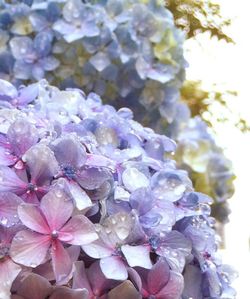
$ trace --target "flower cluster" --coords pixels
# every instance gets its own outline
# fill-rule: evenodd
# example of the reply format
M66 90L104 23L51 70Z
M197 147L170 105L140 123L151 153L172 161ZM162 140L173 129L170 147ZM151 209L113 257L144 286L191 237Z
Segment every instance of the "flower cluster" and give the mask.
M164 6L163 0L108 0L104 1L60 0L47 1L33 0L26 1L3 1L0 13L0 78L9 80L17 86L21 84L45 78L54 85L64 87L81 87L87 92L95 92L101 96L105 102L111 102L116 108L129 107L134 111L137 120L175 139L181 139L181 147L194 142L193 139L182 142L183 130L188 131L190 115L188 107L179 101L179 91L184 79L186 62L183 56L183 46L184 36L182 32L175 27L172 15ZM215 157L213 150L218 153L219 149L214 145L214 141L210 137L196 143L197 147L201 142L207 144L206 160L210 160L213 168L217 167L217 162L222 165L216 173L224 172L223 165L227 161L228 169L227 174L220 182L221 186L215 186L214 177L203 177L203 172L196 171L196 166L188 163L191 178L198 177L195 181L202 181L203 191L213 195L217 203L221 203L220 210L225 204L225 200L233 193L232 181L234 177L230 166L226 159L221 152ZM196 126L196 135L203 136L203 128ZM195 151L195 159L201 159L200 155ZM227 216L228 212L224 209L225 216L222 220ZM179 165L186 164L183 160Z
M111 106L103 105L99 97L92 92L87 96L77 88L63 91L49 85L45 80L17 89L6 81L0 80L0 187L0 299L28 299L32 298L45 299L121 298L126 299L154 298L171 299L235 298L235 292L230 285L235 275L229 266L222 264L217 252L218 240L213 228L214 219L210 217L210 197L195 191L186 171L177 169L174 161L168 158L166 154L175 150L175 143L166 136L157 134L151 129L142 126L134 120L131 110L123 107L117 111Z

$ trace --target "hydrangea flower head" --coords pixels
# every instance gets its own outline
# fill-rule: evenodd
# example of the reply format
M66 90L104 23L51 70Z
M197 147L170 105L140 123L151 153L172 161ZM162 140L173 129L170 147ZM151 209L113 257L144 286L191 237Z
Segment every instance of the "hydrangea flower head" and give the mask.
M218 240L213 227L214 219L210 217L210 205L212 201L209 197L195 191L186 171L177 169L175 161L168 158L167 153L175 150L175 143L169 138L141 125L133 119L133 113L125 107L117 111L111 106L103 105L98 95L92 93L87 96L78 89L59 90L43 80L31 87L37 91L31 100L29 92L23 97L22 104L18 104L22 89L30 86L17 89L7 81L0 81L1 108L0 113L0 129L2 158L0 162L0 275L8 276L8 284L3 276L0 282L0 293L2 299L28 299L31 291L34 299L85 298L122 298L126 299L159 298L173 299L196 298L235 298L235 293L230 283L235 275L229 266L222 264L217 252ZM7 152L14 159L6 160Z
M188 107L180 101L180 94L179 90L184 80L186 63L183 53L184 34L174 25L173 15L164 7L164 1L152 0L131 0L84 1L78 0L46 1L33 0L29 1L2 1L0 15L0 78L8 79L17 86L45 78L51 83L63 87L79 87L88 92L97 92L105 102L111 102L117 109L125 106L130 107L135 113L136 119L178 141L180 155L175 156L180 168L186 167L196 187L214 197L215 201L212 212L221 222L226 222L228 211L226 200L233 194L233 187L232 183L234 176L230 163L224 156L222 151L215 143L210 133L206 136L207 127L199 121L190 119L190 112ZM21 93L16 100L18 106L24 100ZM24 89L22 93L30 93L30 100L33 95L31 90ZM220 213L226 216L219 218ZM220 185L216 177L220 177Z

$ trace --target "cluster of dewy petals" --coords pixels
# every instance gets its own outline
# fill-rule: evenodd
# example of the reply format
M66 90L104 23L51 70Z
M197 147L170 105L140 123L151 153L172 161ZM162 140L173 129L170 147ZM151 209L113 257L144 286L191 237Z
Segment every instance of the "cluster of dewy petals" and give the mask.
M188 167L188 168L193 179L194 186L197 191L205 191L208 195L215 199L213 210L213 216L223 223L228 221L229 209L226 200L233 195L234 191L233 181L235 177L232 167L232 163L225 157L221 149L216 145L215 141L209 133L206 124L199 118L197 117L188 121L183 128L183 130L177 134L178 144L178 148L176 154L176 159L180 167Z
M84 215L76 215L71 218L74 207L69 197L59 188L55 187L45 195L42 199L39 207L31 204L23 204L19 206L18 211L19 218L22 222L29 230L22 230L16 234L11 245L10 254L13 260L23 265L34 268L44 262L49 248L51 254L54 273L58 283L63 283L72 270L72 263L66 250L64 249L63 244L78 245L88 244L97 239L97 235L93 225Z
M38 2L32 1L3 2L0 13L0 78L11 80L16 86L28 82L45 77L51 82L61 86L80 87L89 92L94 91L102 96L105 101L112 101L118 109L125 104L135 111L137 120L142 121L149 126L169 136L179 140L179 154L176 158L180 168L184 165L190 169L191 175L197 189L215 198L216 202L212 211L214 216L222 222L226 222L229 212L226 201L233 193L233 187L232 183L234 176L230 163L225 157L222 150L215 143L211 135L206 133L208 139L204 135L207 125L193 127L190 134L189 122L191 114L186 104L180 101L180 89L183 83L186 64L183 54L184 35L174 25L173 15L164 7L164 2L155 0L117 1L113 0L103 1L85 1L75 0ZM31 94L33 87L28 90L23 89L22 95L13 97L13 88L9 87L11 91L5 98L0 95L0 101L6 105L10 104L6 100L10 96L17 107L23 104L25 94L29 93L28 101L32 98ZM62 107L61 118L67 118ZM193 140L193 132L196 136L199 140Z
M77 289L73 290L67 287L59 286L53 287L46 278L34 273L29 274L20 282L14 295L11 296L11 299L48 299L46 298L55 299L88 299L87 292L85 289Z
M226 294L234 294L231 285L232 272L217 257L218 242L213 227L214 223L210 215L210 206L212 200L207 196L195 191L186 171L177 169L173 160L169 159L167 154L175 149L175 143L165 136L157 134L151 129L144 127L134 120L131 111L125 108L116 111L113 107L102 104L100 97L92 93L87 96L81 91L76 89L60 90L50 85L44 80L36 84L37 94L27 105L17 106L13 100L13 96L5 97L4 108L1 112L0 127L4 141L22 114L22 120L27 118L27 122L20 122L25 127L30 126L37 131L36 142L23 150L15 164L1 165L0 196L1 201L0 214L3 220L2 225L8 230L20 222L23 226L10 241L6 257L23 271L14 275L11 281L15 278L11 291L14 298L22 297L26 299L25 294L20 292L21 278L27 272L34 272L41 279L46 278L52 285L47 284L49 289L54 291L46 296L85 296L89 299L96 297L103 299L112 298L119 298L119 294L127 299L142 298L168 298L175 299L193 297L197 294L208 297L222 298ZM1 97L8 93L8 83L1 81ZM154 289L152 283L158 276L162 278ZM192 286L194 278L198 276L196 285ZM12 147L21 148L17 142ZM20 90L13 89L18 95ZM10 282L7 291L12 287Z

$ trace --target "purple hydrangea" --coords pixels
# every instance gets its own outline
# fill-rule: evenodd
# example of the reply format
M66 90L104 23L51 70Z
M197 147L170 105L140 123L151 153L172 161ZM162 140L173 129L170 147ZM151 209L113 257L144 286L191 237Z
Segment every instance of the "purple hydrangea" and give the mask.
M179 100L180 96L179 90L184 80L186 63L183 54L184 34L175 27L172 15L164 6L164 1L152 0L148 1L140 0L132 1L128 0L86 1L77 0L51 1L29 0L25 1L2 1L0 8L0 78L9 80L17 86L45 78L51 83L63 87L79 87L88 92L95 92L101 96L105 102L111 102L118 109L124 106L130 107L133 111L137 120L150 127L178 141L180 154L176 158L179 168L184 167L188 170L196 188L214 197L213 215L223 223L227 220L228 211L226 200L233 194L233 187L232 183L234 176L230 162L225 157L221 149L216 145L212 136L206 133L207 127L199 121L193 125L196 120L190 119L190 112L187 106ZM197 145L201 148L198 152Z
M236 273L228 266L223 264L218 254L218 239L213 228L214 220L210 215L211 198L195 191L186 171L177 169L175 161L168 158L166 154L175 150L175 143L166 136L155 133L152 129L144 127L134 120L132 112L126 108L115 110L112 106L104 105L98 95L91 93L87 96L78 89L59 90L43 80L33 85L16 90L10 83L1 80L0 141L1 156L0 163L0 298L5 299L46 299L119 298L128 299L145 298L170 299L235 298L235 291L230 285Z

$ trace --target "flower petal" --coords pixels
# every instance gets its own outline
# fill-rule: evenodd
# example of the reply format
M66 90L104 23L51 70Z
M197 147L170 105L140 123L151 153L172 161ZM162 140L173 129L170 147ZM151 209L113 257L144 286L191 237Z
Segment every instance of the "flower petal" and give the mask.
M38 132L34 125L33 125L26 120L21 118L18 118L14 123L13 122L9 128L7 133L8 139L12 147L14 153L19 157L20 157L33 145L38 142Z
M32 204L23 204L18 207L18 213L19 217L23 224L32 230L42 234L49 234L50 230L48 225L45 219L41 213L38 207Z
M68 253L63 246L59 240L55 240L52 245L51 249L52 263L54 273L57 284L66 284L70 278L71 270L72 272L72 267L73 265Z
M14 261L20 264L30 267L34 268L41 264L44 260L46 256L48 249L50 245L50 240L49 236L45 236L38 233L26 230L28 231L21 231L17 233L13 239L10 250L10 255Z
M132 283L128 279L121 284L115 288L110 291L108 297L110 299L115 299L119 298L126 299L139 299L143 298L141 296Z
M52 287L47 279L37 274L33 273L31 273L25 278L18 289L17 294L22 296L25 298L39 299L43 299L47 297L52 291Z
M22 201L19 197L12 193L6 192L2 192L0 195L0 223L5 226L9 227L19 222L17 211L18 205L22 203Z
M25 154L22 159L25 162L29 169L31 176L31 183L35 184L39 186L43 186L44 184L49 183L54 176L58 173L59 169L58 163L57 162L52 151L51 151L49 147L43 144L38 144L36 145L31 147Z
M165 258L160 258L157 262L148 273L147 279L147 283L150 294L157 294L164 286L168 284L170 277L170 269L168 263L163 259Z
M40 207L52 231L53 230L59 230L68 220L72 214L73 210L73 204L70 199L62 189L58 186L56 186L43 197L41 201Z
M7 150L2 147L0 147L0 165L7 166L13 165L17 161L17 157L13 155Z
M76 169L78 169L84 165L86 160L86 151L82 144L76 139L74 135L68 135L70 134L67 135L57 139L56 141L52 143L51 147L59 164L64 166L69 166L69 165Z
M120 257L114 256L110 256L112 257L107 257L100 260L100 267L103 273L107 279L122 280L126 280L128 276L128 273L126 267L122 261Z
M0 191L3 192L11 192L19 195L24 193L26 191L26 187L28 185L20 179L13 170L6 166L0 166Z
M182 290L183 292L184 283L183 276L179 273L172 271L170 273L170 278L168 283L157 295L157 299L177 299L181 298Z
M152 263L150 259L150 250L149 246L145 246L141 245L137 246L123 245L121 248L122 252L124 255L129 265L132 267L138 266L144 268L149 269L152 267Z
M63 286L61 287L57 287L49 298L52 299L87 299L89 298L88 293L88 291L84 289L71 289Z
M74 265L75 268L73 274L73 283L72 288L75 289L80 288L84 288L88 290L90 295L92 295L92 291L91 288L86 272L85 266L83 262L84 261L76 261Z
M68 184L69 189L72 196L74 198L75 204L78 210L83 210L92 206L92 202L90 198L86 192L75 182L74 181L70 181Z
M67 224L60 229L59 235L59 239L64 242L74 245L85 245L90 243L98 239L98 236L95 230L94 224L86 217L83 215L77 215L70 219Z
M15 279L21 270L21 267L13 262L10 258L8 258L3 261L0 262L0 298L3 299L9 299L11 294L10 291L12 284Z
M113 248L109 248L102 240L99 239L93 242L93 243L81 246L83 250L84 250L86 254L93 258L98 259L111 256L114 251L114 249Z

